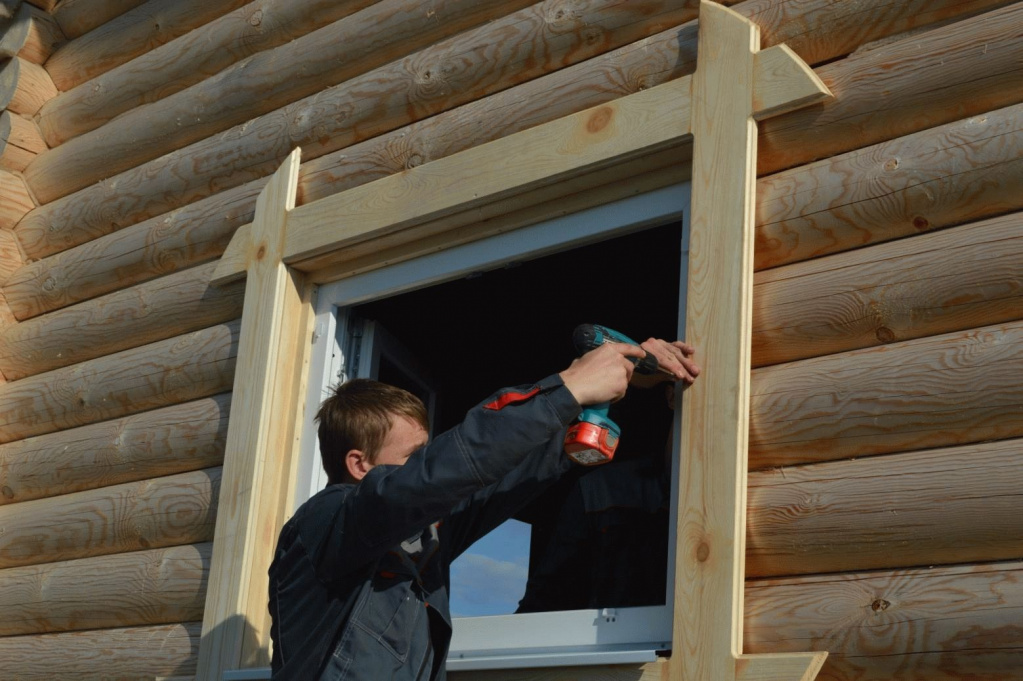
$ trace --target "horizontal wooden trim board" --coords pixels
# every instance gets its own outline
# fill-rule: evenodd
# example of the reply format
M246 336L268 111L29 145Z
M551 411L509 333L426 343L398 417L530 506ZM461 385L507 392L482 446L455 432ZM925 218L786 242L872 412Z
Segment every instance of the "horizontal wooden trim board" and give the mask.
M770 576L840 572L1013 559L1019 557L1023 523L1023 440L1017 439L959 447L753 472L749 479L746 573L748 578Z
M1019 634L1019 623L1023 618L1023 563L1003 563L749 581L746 585L744 641L746 652L826 650L830 653L819 679L830 681L888 681L892 679L917 679L931 681L962 681L966 679L1008 681L1023 679L1023 648Z
M134 65L107 80L121 81L130 72L140 81L129 86L128 93L118 93L110 105L105 98L83 97L97 85L90 82L83 90L58 99L41 112L40 124L51 147L66 142L67 148L53 155L57 164L78 154L107 156L103 148L112 146L113 158L126 152L130 155L117 161L111 171L119 172L316 93L471 28L493 21L508 22L504 17L531 4L529 0L454 0L436 5L424 5L418 0L382 0L352 14L345 13L338 21L272 49L257 53L174 94L161 88L162 68L139 79ZM159 100L147 103L125 98L127 94L146 84L161 95ZM152 148L141 152L124 145L119 133L150 138ZM670 0L669 4L682 6L687 0ZM52 172L55 166L49 165L40 172ZM117 122L101 128L116 115ZM201 116L194 114L201 105Z
M0 505L16 503L217 466L222 465L231 401L230 393L145 412L122 418L17 441L0 446Z
M208 263L83 303L0 330L0 372L14 380L126 350L241 318L244 286L221 288L208 286L215 264ZM110 333L115 326L118 333Z
M221 468L210 468L160 478L73 493L56 497L0 506L0 521L5 531L0 538L0 568L9 568L211 541L213 535L221 475Z
M45 70L41 67L19 57L15 57L0 64L0 107L25 116L34 116L44 103L56 95L57 91Z
M483 100L442 120L430 120L432 126L445 125L450 134L428 134L425 124L402 132L428 135L423 139L395 134L391 145L370 162L385 175L471 146L481 133L489 140L587 107L594 106L642 87L648 87L693 71L696 24L581 64L577 69L567 68L518 90L501 93L499 101ZM220 151L216 152L217 162L200 150L204 143L193 145L160 160L158 168L147 165L122 174L113 183L104 182L34 211L24 219L19 234L28 255L40 258L209 195L215 191L244 183L254 176L268 175L286 151L281 149L265 162L248 152L244 167L224 172L232 162ZM306 159L331 151L319 143L322 135L332 136L331 146L349 143L334 132L317 127L317 138L305 140L296 128L288 131L288 139L279 143L287 148L302 143ZM949 77L949 91L935 92L930 105L943 110L942 102L957 101L956 114L950 115L951 120L971 113L963 109L956 88L968 87ZM831 2L814 3L818 13L809 18L827 28L818 37L822 42L832 38L831 30L839 30L826 22L835 5ZM969 53L971 76L980 61L994 69L998 59L1012 59L1012 55ZM496 114L492 119L465 118L466 114L491 106ZM216 174L215 183L194 176L193 168L200 165ZM848 88L869 87L854 72L843 77ZM878 98L855 98L858 105L869 111L880 105ZM907 73L898 87L912 92L917 73ZM353 162L353 156L340 152L333 161L346 166ZM350 182L349 170L340 170L341 179L330 190L338 191L340 182ZM809 161L816 144L799 143ZM250 125L244 132L248 140L263 134ZM863 146L842 132L850 147ZM300 189L300 203L312 200ZM633 80L622 81L621 74L634 74ZM231 138L230 145L236 150L241 141ZM354 165L358 172L365 172L365 166ZM892 22L881 22L880 32ZM828 66L837 69L845 61ZM349 129L354 121L344 121ZM486 129L478 121L487 120Z
M26 180L41 203L49 202L108 177L158 158L161 163L187 149L195 157L230 140L232 155L248 163L278 163L281 142L261 141L270 129L287 133L289 146L319 145L320 155L524 81L628 43L693 18L694 10L685 8L688 0L635 0L624 6L619 0L592 0L575 12L554 13L552 0L502 16L504 2L486 0L487 11L467 11L468 6L480 7L478 0L456 0L432 9L444 15L440 20L418 21L425 8L405 13L390 7L417 4L414 0L388 0L300 39L251 58L180 93L121 115L111 126L68 141L41 156L26 169ZM244 129L204 142L210 135L243 123ZM194 122L197 102L203 104L202 120L182 126L182 118ZM390 50L380 44L381 30L387 32ZM388 9L383 27L376 7ZM344 117L325 116L326 111L345 111ZM325 54L311 65L309 53ZM484 53L477 50L480 44L491 46ZM344 81L344 87L323 89ZM146 145L128 142L146 138ZM550 16L558 17L553 31Z
M5 614L0 624L0 637L30 634L173 623L198 620L202 617L212 544L204 543L8 569L0 572L0 608Z
M1023 210L1023 105L1014 105L768 176L758 181L756 269L760 270L1012 211Z
M68 39L76 38L98 27L133 8L143 4L147 0L103 0L99 2L92 0L63 0L53 13L55 18ZM57 3L53 0L44 0L52 5Z
M6 408L0 415L0 443L12 441L136 413L230 390L232 385L239 327L238 322L233 322L27 378L0 387L0 401Z
M38 128L32 119L4 110L0 115L0 168L12 171L22 171L34 157L46 150L46 146L40 135Z
M216 74L247 57L295 39L340 19L371 4L377 0L307 0L299 4L289 0L256 0L105 73L93 73L95 67L87 64L68 64L64 69L51 62L55 84L66 91L43 107L40 113L52 139L58 143L100 126L119 114L170 95ZM90 95L94 87L106 93L101 99ZM78 85L87 78L91 79L86 86Z
M194 673L201 630L201 622L41 635L0 638L0 664L7 679L22 681L53 681L53 671L58 668L63 678L128 678L170 676Z
M17 56L35 64L42 65L59 45L64 42L64 37L52 16L30 4L23 3L13 19L6 27L0 28L0 58L9 58Z
M1023 323L1015 322L757 369L752 375L749 453L750 468L757 469L954 445L1023 436L1023 339Z
M149 0L143 4L121 15L92 31L66 44L47 61L45 66L58 89L66 91L73 87L208 23L245 4L248 0Z
M756 367L1023 319L1023 212L1015 214L762 272L755 279L754 294L753 363Z

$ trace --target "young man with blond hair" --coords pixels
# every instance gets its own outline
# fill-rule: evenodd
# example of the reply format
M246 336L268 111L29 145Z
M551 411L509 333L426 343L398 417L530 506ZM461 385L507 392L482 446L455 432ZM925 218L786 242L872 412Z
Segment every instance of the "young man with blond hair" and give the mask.
M469 411L462 423L428 442L428 416L420 400L400 389L370 380L354 380L342 385L323 404L318 415L321 454L329 486L306 502L282 530L270 573L274 679L382 681L442 679L452 626L448 603L450 563L472 543L511 517L572 466L561 450L566 430L583 406L617 400L626 393L634 366L632 360L650 352L677 378L691 383L697 372L689 345L651 340L638 347L620 344L603 346L574 361L569 368L529 386L502 390Z

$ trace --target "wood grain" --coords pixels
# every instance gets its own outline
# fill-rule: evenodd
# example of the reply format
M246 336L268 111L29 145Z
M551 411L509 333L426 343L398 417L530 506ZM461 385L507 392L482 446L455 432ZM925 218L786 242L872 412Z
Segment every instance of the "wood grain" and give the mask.
M218 467L15 504L0 506L0 525L5 529L0 538L0 568L26 566L134 551L210 541L213 535L221 472Z
M43 108L40 115L51 139L58 143L103 124L119 114L168 96L218 73L246 57L288 42L342 18L371 4L377 0L307 0L299 4L289 0L256 0L103 74L92 74L89 65L78 66L90 79L87 84L67 90ZM58 79L68 87L61 74Z
M35 205L23 178L20 173L14 173L4 170L0 170L0 230L11 230Z
M296 148L273 176L257 200L246 287L234 395L234 409L225 450L224 502L219 517L200 651L199 674L207 678L220 678L225 670L246 666L250 655L255 666L268 664L269 624L265 606L265 578L274 544L264 545L267 538L274 543L280 527L276 524L288 486L281 473L290 470L292 421L286 417L301 411L302 399L296 392L300 364L294 365L306 343L310 304L302 300L304 285L281 261L290 213L295 206L301 153ZM246 629L254 629L260 642L252 652L244 650ZM257 599L250 598L253 582L260 582Z
M58 89L65 92L78 85L171 41L176 38L204 25L245 4L247 0L149 0L143 4L132 9L61 47L46 63L46 68Z
M328 156L320 162L307 163L299 193L300 204L443 156L613 99L691 73L695 65L696 23L690 23L511 89ZM184 188L176 170L163 176L155 166L150 174L127 171L115 182L106 182L49 204L25 217L19 236L32 258L42 258L75 245L150 218L245 182L245 177L230 179L222 174L206 187ZM892 0L875 0L836 4L831 0L787 3L785 12L770 9L760 0L735 6L740 13L757 9L763 16L757 21L785 34L815 28L810 34L821 56L842 49L851 26L868 26L871 37L886 35L931 14L917 2L892 4ZM937 11L953 15L961 9L975 11L976 4L942 1L934 4ZM275 165L247 168L253 175L266 176ZM323 152L318 147L305 145L307 160ZM876 23L869 12L874 5L884 8ZM151 180L159 185L149 190Z
M230 393L158 409L126 417L0 445L0 505L14 503L175 474L221 465L231 403Z
M10 230L0 229L0 281L4 280L23 265L23 256L16 239ZM16 321L1 292L0 297L3 301L4 314L0 316L0 328Z
M745 642L747 652L812 649L831 652L819 679L830 681L965 681L1009 681L1023 678L1023 648L1020 644L1020 622L1023 615L1023 564L1017 562L751 581L746 584Z
M39 317L0 331L0 371L13 380L126 350L230 321L241 316L244 286L214 288L209 286L213 263L180 272Z
M1023 323L1016 322L758 369L753 372L751 405L750 464L755 469L954 445L1023 436L1023 389L1018 378L1023 372Z
M193 621L201 618L212 544L191 545L8 569L0 572L0 606L6 615L0 625L0 636L9 636Z
M164 167L188 161L193 186L206 186L213 173L224 179L227 168L242 181L253 178L252 169L267 164L276 165L291 146L314 147L318 156L511 86L644 37L693 17L688 0L580 0L571 11L557 11L564 0L550 0L501 17L503 1L455 0L429 9L412 0L386 0L375 6L289 44L255 56L183 92L126 113L110 126L73 139L37 158L26 170L26 180L42 204L63 197L96 181L156 159ZM430 11L443 14L439 21L424 22L418 18ZM385 8L393 21L381 21L376 8ZM324 59L309 63L309 53L325 53ZM344 87L323 89L343 81ZM389 39L382 45L380 29Z
M7 170L21 172L32 159L47 148L40 134L37 126L32 119L4 110L0 115L0 167Z
M194 673L200 634L200 623L190 623L43 635L0 638L0 664L8 681L52 681L54 669L59 669L63 676L84 679L134 679Z
M0 58L9 58L17 56L35 64L42 65L57 47L64 42L63 34L51 15L30 4L22 4L15 16L2 30L0 37Z
M17 381L0 387L0 401L5 408L0 417L0 442L7 442L96 422L199 398L229 390L232 382L239 325L235 322L214 327Z
M1018 510L1023 502L1023 440L1016 439L951 448L761 471L750 474L746 569L747 577L841 572L1014 559L1020 555L1023 520Z
M45 70L41 67L20 57L13 57L0 65L0 108L5 108L15 113L31 116L35 115L46 101L57 95L57 91Z
M146 2L146 0L62 0L59 7L52 13L68 39L74 39L98 27L124 13ZM50 0L44 0L52 5L56 4Z
M1023 212L762 272L755 279L753 366L762 366L1023 319Z
M1023 4L1014 3L1004 7L820 67L816 72L837 96L830 102L762 122L758 173L766 174L1014 104L1023 101Z
M1015 105L771 175L758 181L756 269L763 269L971 221L1023 208L1023 105Z

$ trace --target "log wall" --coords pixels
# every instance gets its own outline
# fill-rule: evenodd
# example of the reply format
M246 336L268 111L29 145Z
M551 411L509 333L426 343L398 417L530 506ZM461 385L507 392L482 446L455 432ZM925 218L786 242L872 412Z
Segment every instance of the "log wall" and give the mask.
M10 679L190 677L195 671L244 284L212 290L208 277L234 231L251 221L257 194L292 146L304 147L298 203L309 202L694 72L698 26L694 0L543 0L492 1L290 0L36 0L2 3L10 17L0 17L0 407L0 665ZM1016 0L729 0L724 3L761 25L763 47L785 42L808 62L837 98L760 124L746 615L747 652L830 650L821 679L1023 679L1021 494L1023 462L1023 107L1023 2Z

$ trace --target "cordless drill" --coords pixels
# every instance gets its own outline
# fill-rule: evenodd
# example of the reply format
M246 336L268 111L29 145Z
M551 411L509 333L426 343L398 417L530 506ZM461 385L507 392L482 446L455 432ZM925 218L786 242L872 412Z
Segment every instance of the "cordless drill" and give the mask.
M567 432L564 444L565 453L575 461L583 465L595 465L611 462L620 439L620 427L608 416L610 402L587 406ZM639 346L636 342L623 334L603 326L587 324L577 326L573 333L573 342L580 356L606 343L625 343ZM636 371L643 374L654 374L659 368L656 358L648 352L642 359L629 358L636 366Z

